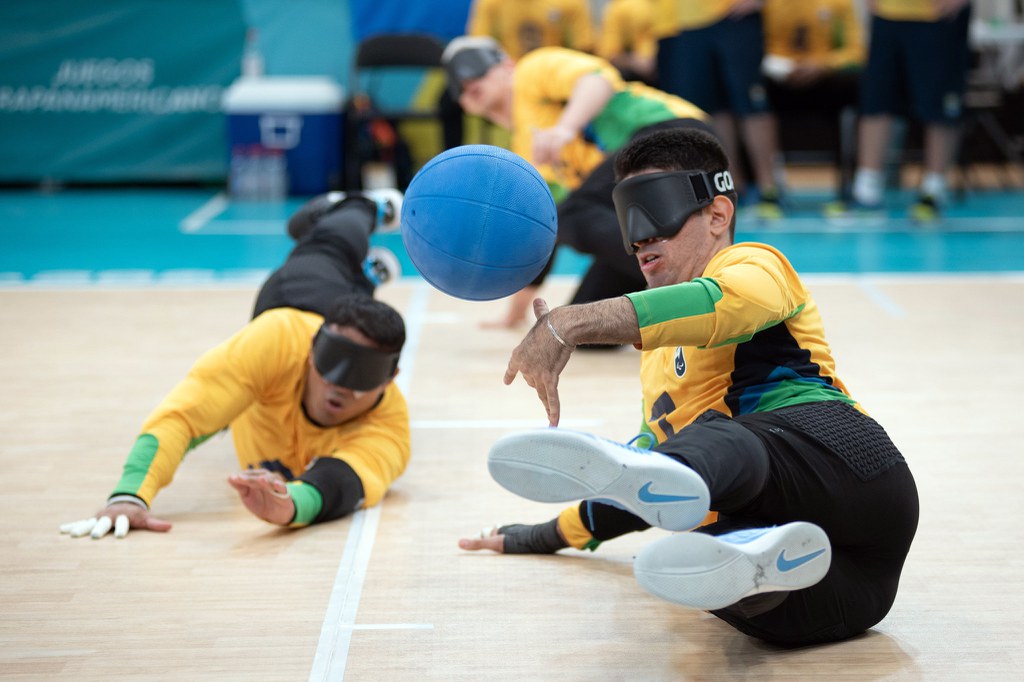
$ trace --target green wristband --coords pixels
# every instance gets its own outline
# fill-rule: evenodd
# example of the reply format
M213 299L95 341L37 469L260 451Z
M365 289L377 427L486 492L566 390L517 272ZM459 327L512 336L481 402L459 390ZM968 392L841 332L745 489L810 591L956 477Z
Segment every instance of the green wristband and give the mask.
M321 494L314 486L299 481L287 483L287 489L295 506L295 514L289 526L298 527L309 525L321 511L323 504L323 498Z

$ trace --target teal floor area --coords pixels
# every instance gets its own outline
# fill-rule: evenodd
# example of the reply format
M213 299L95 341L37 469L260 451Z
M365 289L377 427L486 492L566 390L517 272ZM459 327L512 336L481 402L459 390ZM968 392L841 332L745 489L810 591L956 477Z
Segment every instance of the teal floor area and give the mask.
M215 190L187 189L75 189L55 191L0 190L0 286L184 285L218 283L257 283L284 260L292 244L284 230L286 219L306 200L300 196L276 203L237 203ZM761 241L782 249L801 273L983 273L1024 271L1024 191L978 191L968 192L948 206L939 222L925 226L912 223L904 216L912 195L894 192L889 195L885 215L829 221L822 209L831 197L826 193L802 192L789 195L783 220L759 223L749 209L739 209L736 241ZM403 276L413 277L417 274L403 249L400 234L374 234L373 243L392 249L403 264ZM560 249L553 273L572 276L583 271L589 259L566 249Z

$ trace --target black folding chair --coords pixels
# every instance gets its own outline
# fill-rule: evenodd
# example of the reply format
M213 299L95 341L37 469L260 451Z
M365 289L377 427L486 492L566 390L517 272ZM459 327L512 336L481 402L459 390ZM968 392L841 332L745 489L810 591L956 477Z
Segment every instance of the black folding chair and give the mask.
M375 35L361 42L354 57L350 81L351 92L346 109L346 186L351 189L362 188L362 165L378 153L382 142L379 133L387 131L387 125L394 132L396 148L391 152L399 187L403 190L411 175L408 147L398 132L399 123L410 120L435 120L444 125L445 113L440 100L430 102L428 106L411 101L411 92L402 88L405 83L419 84L430 72L441 69L441 57L446 44L435 36L419 33L393 33ZM374 130L379 135L374 140Z

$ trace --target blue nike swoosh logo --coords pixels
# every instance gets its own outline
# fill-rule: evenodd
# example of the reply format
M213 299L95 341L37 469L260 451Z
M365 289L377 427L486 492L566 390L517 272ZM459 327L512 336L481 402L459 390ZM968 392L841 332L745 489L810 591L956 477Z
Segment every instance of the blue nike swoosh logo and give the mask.
M776 564L778 569L782 572L788 572L805 564L823 554L826 549L822 549L793 559L786 559L784 549L778 556Z
M650 489L654 481L650 481L643 486L638 492L638 499L643 502L657 504L662 503L697 500L699 496L682 496L653 493Z

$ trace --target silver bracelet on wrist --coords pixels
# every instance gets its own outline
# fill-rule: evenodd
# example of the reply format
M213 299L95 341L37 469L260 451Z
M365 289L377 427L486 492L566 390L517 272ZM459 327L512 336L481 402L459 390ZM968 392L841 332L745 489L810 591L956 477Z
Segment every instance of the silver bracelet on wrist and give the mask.
M108 506L119 503L131 503L144 509L148 509L148 506L142 499L130 494L119 494L110 497L107 501Z
M568 343L560 336L552 324L549 317L546 321L547 326L550 332L559 344L568 349L573 350L575 349L575 346Z

